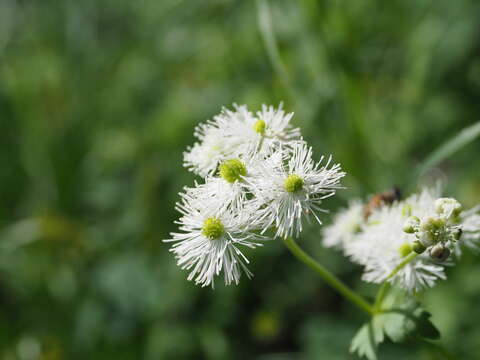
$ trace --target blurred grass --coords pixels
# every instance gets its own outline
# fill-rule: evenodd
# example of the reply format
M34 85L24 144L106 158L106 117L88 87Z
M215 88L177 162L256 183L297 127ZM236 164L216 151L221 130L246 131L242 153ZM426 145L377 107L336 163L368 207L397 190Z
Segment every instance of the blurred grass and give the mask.
M233 102L248 104L252 108L283 101L317 154L332 153L348 173L345 190L326 205L334 210L352 196L364 196L397 185L403 187L412 182L427 183L438 177L448 181L447 191L469 206L480 202L480 144L477 139L416 180L416 168L439 146L479 120L480 66L480 5L476 0L402 1L232 1L189 2L177 0L127 2L123 0L0 1L0 209L0 359L318 359L349 359L348 342L363 318L276 243L251 253L254 278L237 286L201 289L188 282L161 241L174 228L174 204L182 187L193 183L194 177L181 167L183 149L193 142L193 127ZM443 343L460 359L476 359L479 352L479 265L477 257L467 255L459 266L449 270L449 280L425 295L444 336ZM371 294L371 286L360 283L358 270L339 255L320 246L317 227L311 226L301 240L305 248L365 294ZM382 359L436 359L430 350L411 345L405 347L390 345L382 346Z

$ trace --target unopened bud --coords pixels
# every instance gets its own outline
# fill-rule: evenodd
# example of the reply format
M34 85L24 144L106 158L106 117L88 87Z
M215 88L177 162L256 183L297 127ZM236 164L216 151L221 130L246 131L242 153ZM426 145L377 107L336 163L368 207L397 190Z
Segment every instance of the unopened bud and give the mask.
M410 234L415 233L418 228L420 221L418 217L414 216L410 216L406 221L403 228L403 231Z
M432 217L426 217L424 218L423 218L420 224L420 229L427 232L432 231L434 227L434 218Z
M421 232L416 234L418 235L417 236L419 241L423 246L427 248L435 244L435 238L432 232Z
M399 248L399 250L398 250L401 256L401 257L405 257L409 255L412 251L412 247L409 243L405 242L407 243L403 243Z
M431 217L427 217L423 219L422 220L420 224L420 229L424 231L431 232L437 231L439 230L446 225L446 221L444 219L440 218Z
M420 241L416 240L417 241L414 241L412 245L412 249L415 253L420 254L422 254L426 249L426 248Z
M449 219L450 217L455 218L459 216L462 210L462 206L461 205L456 199L452 198L440 198L435 201L435 211L439 214Z
M438 261L442 262L446 260L449 256L450 254L450 250L442 244L437 244L430 249L429 253L431 257L432 258Z

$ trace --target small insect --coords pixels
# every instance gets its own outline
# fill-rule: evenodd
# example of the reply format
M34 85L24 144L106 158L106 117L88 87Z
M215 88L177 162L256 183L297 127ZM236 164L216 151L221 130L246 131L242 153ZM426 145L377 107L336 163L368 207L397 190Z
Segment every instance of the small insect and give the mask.
M368 221L368 219L375 209L377 209L385 205L389 205L401 199L401 190L397 187L393 187L392 189L376 194L372 197L368 203L364 206L363 213L364 219Z

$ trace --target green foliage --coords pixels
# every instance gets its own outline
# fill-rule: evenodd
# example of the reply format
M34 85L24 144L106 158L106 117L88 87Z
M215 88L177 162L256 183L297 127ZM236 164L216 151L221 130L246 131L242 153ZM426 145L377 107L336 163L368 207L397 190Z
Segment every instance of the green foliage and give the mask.
M377 360L377 348L387 337L392 341L396 343L401 343L410 339L421 338L436 340L440 338L440 333L430 320L431 314L424 310L416 300L410 295L402 293L396 291L392 291L383 302L382 311L374 315L371 320L362 326L352 340L350 351L370 360Z
M163 239L176 230L174 206L183 185L193 185L195 178L182 167L182 151L194 142L194 127L236 101L256 110L262 103L277 104L283 100L285 110L295 112L294 123L313 147L316 157L330 153L347 173L344 189L323 204L332 212L351 198L417 182L414 171L433 151L465 129L479 122L480 62L478 1L470 0L257 1L101 0L0 0L0 359L220 359L289 359L348 358L348 341L363 318L275 241L248 253L254 278L226 288L218 281L214 290L198 288L186 280L186 272L178 268ZM476 360L480 351L479 258L465 253L460 265L448 270L448 280L425 294L425 302L442 332L442 342L461 360ZM420 180L427 181L433 175L448 180L448 192L468 208L480 200L480 141L472 136L468 146L440 158ZM317 226L306 226L300 245L365 295L373 294L372 287L359 283L359 270L336 252L321 247ZM422 345L397 346L384 342L380 359L431 359ZM328 224L332 215L324 214L321 220Z

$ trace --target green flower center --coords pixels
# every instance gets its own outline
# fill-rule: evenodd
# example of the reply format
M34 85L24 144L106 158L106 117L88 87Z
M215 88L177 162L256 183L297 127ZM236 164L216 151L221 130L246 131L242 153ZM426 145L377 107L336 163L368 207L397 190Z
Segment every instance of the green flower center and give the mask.
M221 177L230 183L234 183L235 181L240 180L242 176L245 176L247 172L245 164L238 159L232 159L226 161L220 165L219 172Z
M299 176L295 174L291 174L285 179L284 186L287 192L293 193L298 191L302 189L304 184L304 180Z
M222 223L218 218L214 217L210 217L205 220L203 224L202 230L202 234L206 237L212 240L214 240L220 238L224 233L224 227Z
M262 135L265 133L266 128L266 124L264 120L257 120L253 126L254 131Z

